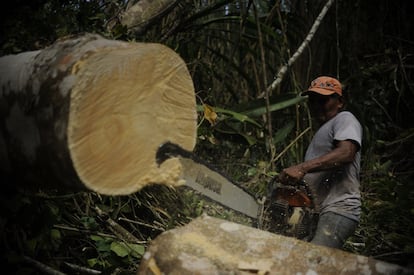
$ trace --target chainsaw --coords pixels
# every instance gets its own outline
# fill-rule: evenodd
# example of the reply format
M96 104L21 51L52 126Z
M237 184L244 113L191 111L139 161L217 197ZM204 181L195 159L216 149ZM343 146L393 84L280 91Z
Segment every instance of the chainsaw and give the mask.
M156 154L156 161L159 166L166 160L170 158L178 158L183 168L183 175L184 185L190 188L205 197L227 208L242 214L252 219L255 227L275 233L293 237L309 241L313 234L318 216L311 193L307 184L303 181L296 185L284 185L279 182L276 177L272 179L268 186L267 195L261 199L257 198L247 190L231 180L222 173L211 167L200 159L193 153L184 149L178 145L170 142L166 142L159 147Z

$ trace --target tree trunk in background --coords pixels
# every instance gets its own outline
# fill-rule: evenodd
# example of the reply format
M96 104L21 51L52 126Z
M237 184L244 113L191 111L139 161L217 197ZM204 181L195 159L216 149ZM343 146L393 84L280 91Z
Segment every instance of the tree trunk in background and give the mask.
M154 23L167 12L171 10L175 6L178 4L178 0L141 0L129 7L127 7L126 11L121 14L120 20L122 25L126 26L130 30L128 31L136 34L134 35L139 35L144 33L149 26Z
M196 127L196 113L193 83L183 60L172 50L159 44L130 43L107 40L97 35L88 34L83 36L61 40L45 50L0 57L0 83L1 87L0 102L0 161L2 176L6 175L39 186L52 184L74 190L80 187L108 195L129 194L151 183L176 184L180 176L181 168L175 159L168 160L159 168L155 161L155 153L160 144L169 141L179 144L188 151L195 147Z

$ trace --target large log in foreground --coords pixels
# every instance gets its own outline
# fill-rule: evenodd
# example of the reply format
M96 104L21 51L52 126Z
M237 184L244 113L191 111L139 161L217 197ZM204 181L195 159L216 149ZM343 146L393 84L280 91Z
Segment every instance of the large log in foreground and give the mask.
M104 194L130 194L151 183L176 184L179 180L181 170L178 161L173 159L166 161L160 168L156 165L155 154L159 145L167 141L175 142L188 150L194 149L196 133L196 107L193 83L185 64L175 52L161 44L135 43L108 40L98 35L87 34L82 36L61 40L44 50L0 57L0 116L0 159L1 173L18 177L26 182L53 182L73 189L83 187Z
M138 274L207 274L275 274L280 275L303 274L382 274L386 275L397 274L414 274L413 270L393 264L376 260L372 258L349 253L341 250L316 245L293 238L275 234L239 224L215 218L204 216L196 219L182 227L166 231L153 240L144 255L139 267Z

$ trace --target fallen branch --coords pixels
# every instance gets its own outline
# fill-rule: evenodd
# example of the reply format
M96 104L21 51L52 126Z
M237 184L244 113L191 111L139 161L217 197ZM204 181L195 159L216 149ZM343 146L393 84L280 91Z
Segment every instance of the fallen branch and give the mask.
M81 266L67 262L64 262L64 264L74 271L79 273L82 274L90 274L94 275L98 274L102 274L102 272L98 270L96 270L89 268Z
M110 231L120 239L126 243L142 244L143 242L139 240L131 233L122 226L109 217L109 215L98 207L96 205L94 209L97 213L109 226Z
M27 256L23 256L24 261L30 264L40 271L42 273L40 274L58 275L65 275L65 273L63 273L53 268L38 261Z

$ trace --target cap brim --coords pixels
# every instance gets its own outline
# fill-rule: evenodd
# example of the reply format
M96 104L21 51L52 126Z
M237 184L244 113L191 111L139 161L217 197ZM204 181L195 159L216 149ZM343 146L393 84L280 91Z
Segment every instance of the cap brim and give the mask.
M314 88L308 90L302 93L302 95L306 95L310 92L319 93L317 94L326 95L331 95L337 93L334 91L323 89L318 88L314 87Z

